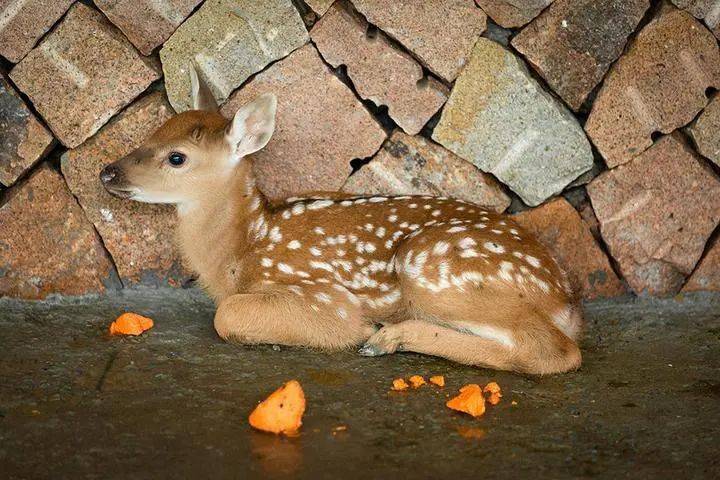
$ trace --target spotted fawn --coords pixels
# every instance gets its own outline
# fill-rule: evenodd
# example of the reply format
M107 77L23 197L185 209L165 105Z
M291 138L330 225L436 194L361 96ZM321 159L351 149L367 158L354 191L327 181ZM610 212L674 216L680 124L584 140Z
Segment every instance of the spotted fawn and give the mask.
M222 339L250 344L265 343L337 349L360 345L359 354L373 356L405 351L435 355L466 364L536 374L547 374L578 369L582 358L576 342L582 325L582 312L563 272L546 248L508 217L462 200L428 196L354 196L338 193L308 194L303 198L290 198L280 207L271 206L255 184L251 154L266 146L275 128L276 97L266 93L240 109L229 122L217 112L217 104L206 86L191 70L193 109L172 117L139 148L105 168L99 176L109 193L142 202L175 204L177 208L179 249L189 267L199 275L199 281L218 304L213 325Z

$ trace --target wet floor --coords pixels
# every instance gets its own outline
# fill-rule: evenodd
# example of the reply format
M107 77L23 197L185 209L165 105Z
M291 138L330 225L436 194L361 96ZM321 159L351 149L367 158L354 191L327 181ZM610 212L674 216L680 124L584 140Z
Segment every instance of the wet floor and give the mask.
M540 378L477 369L410 353L369 359L350 352L329 354L299 349L237 346L222 343L212 331L212 305L200 294L191 290L157 291L129 291L109 297L39 303L0 301L0 478L131 478L135 479L190 478L382 478L717 478L720 473L720 298L706 296L660 301L601 302L588 306L588 326L583 345L584 365L578 373ZM300 437L286 439L252 431L245 419L255 404L283 382L294 377L302 383L309 403ZM504 388L504 401L477 420L445 409L445 400L465 383L483 383L495 380ZM106 333L110 320L127 309L155 318L155 327L140 338L110 338ZM444 389L428 386L402 393L388 391L393 377L444 374L447 383Z

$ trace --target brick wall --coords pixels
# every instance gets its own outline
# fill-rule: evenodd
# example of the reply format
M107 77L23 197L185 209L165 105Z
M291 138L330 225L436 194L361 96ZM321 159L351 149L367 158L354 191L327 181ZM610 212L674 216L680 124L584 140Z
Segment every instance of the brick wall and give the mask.
M682 291L720 290L720 96L715 94L720 86L720 12L716 2L701 0L537 0L524 3L501 0L184 0L6 0L0 6L0 297L42 298L52 293L81 294L142 284L183 286L193 275L182 267L172 243L174 218L172 208L120 201L104 192L97 178L102 167L134 149L167 118L189 106L189 65L195 64L228 115L259 93L272 90L280 101L275 136L257 158L256 170L262 190L276 202L306 190L340 190L357 193L430 193L451 195L508 212L552 249L586 299L627 294L672 295Z

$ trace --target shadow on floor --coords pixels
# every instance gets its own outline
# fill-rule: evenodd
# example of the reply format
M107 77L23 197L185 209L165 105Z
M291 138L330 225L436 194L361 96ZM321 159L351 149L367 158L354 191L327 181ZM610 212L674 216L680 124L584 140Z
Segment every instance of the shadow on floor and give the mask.
M583 344L584 364L578 373L540 378L483 370L409 353L368 359L349 352L329 354L299 349L227 345L218 340L212 328L212 305L198 291L137 290L99 298L63 299L37 303L0 300L0 465L3 478L150 478L272 478L276 477L361 479L400 478L717 478L720 471L717 448L720 431L720 298L702 295L663 301L631 300L595 303L587 307L588 326ZM301 381L308 399L308 409L299 438L284 439L252 431L245 420L255 403L291 377ZM492 380L499 382L506 396L480 420L463 416L444 408L445 399L465 383L482 383ZM138 338L110 338L106 333L109 322L126 309L155 318L155 328ZM388 392L392 378L416 374L445 374L446 388L427 387L403 393ZM338 425L347 425L347 431L332 433Z

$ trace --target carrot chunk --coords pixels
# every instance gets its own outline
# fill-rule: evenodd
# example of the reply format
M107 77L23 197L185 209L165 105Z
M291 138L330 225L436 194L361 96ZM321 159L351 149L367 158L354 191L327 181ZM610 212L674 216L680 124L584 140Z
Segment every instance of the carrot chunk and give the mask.
M409 386L405 380L401 378L400 378L393 380L393 385L392 390L397 391L407 390L405 389L409 388Z
M492 405L497 405L500 401L502 394L500 386L495 382L490 382L484 387L483 392L486 393L490 393L488 398L488 402Z
M249 424L256 429L277 434L296 435L302 424L302 419L306 406L306 402L303 390L299 382L295 380L291 380L279 388L259 404L249 416Z
M153 327L154 324L152 319L133 313L124 313L117 318L110 326L110 334L139 335Z
M447 407L454 410L470 414L475 417L483 415L485 411L485 399L483 395L482 390L478 384L469 384L464 386L460 390L460 394L449 400L446 404Z
M418 388L421 386L426 384L425 380L422 376L418 375L414 375L409 378L410 385L414 388Z
M437 376L431 376L429 380L430 382L431 383L436 385L440 387L444 387L445 383L445 381L444 376L440 375L435 375Z

